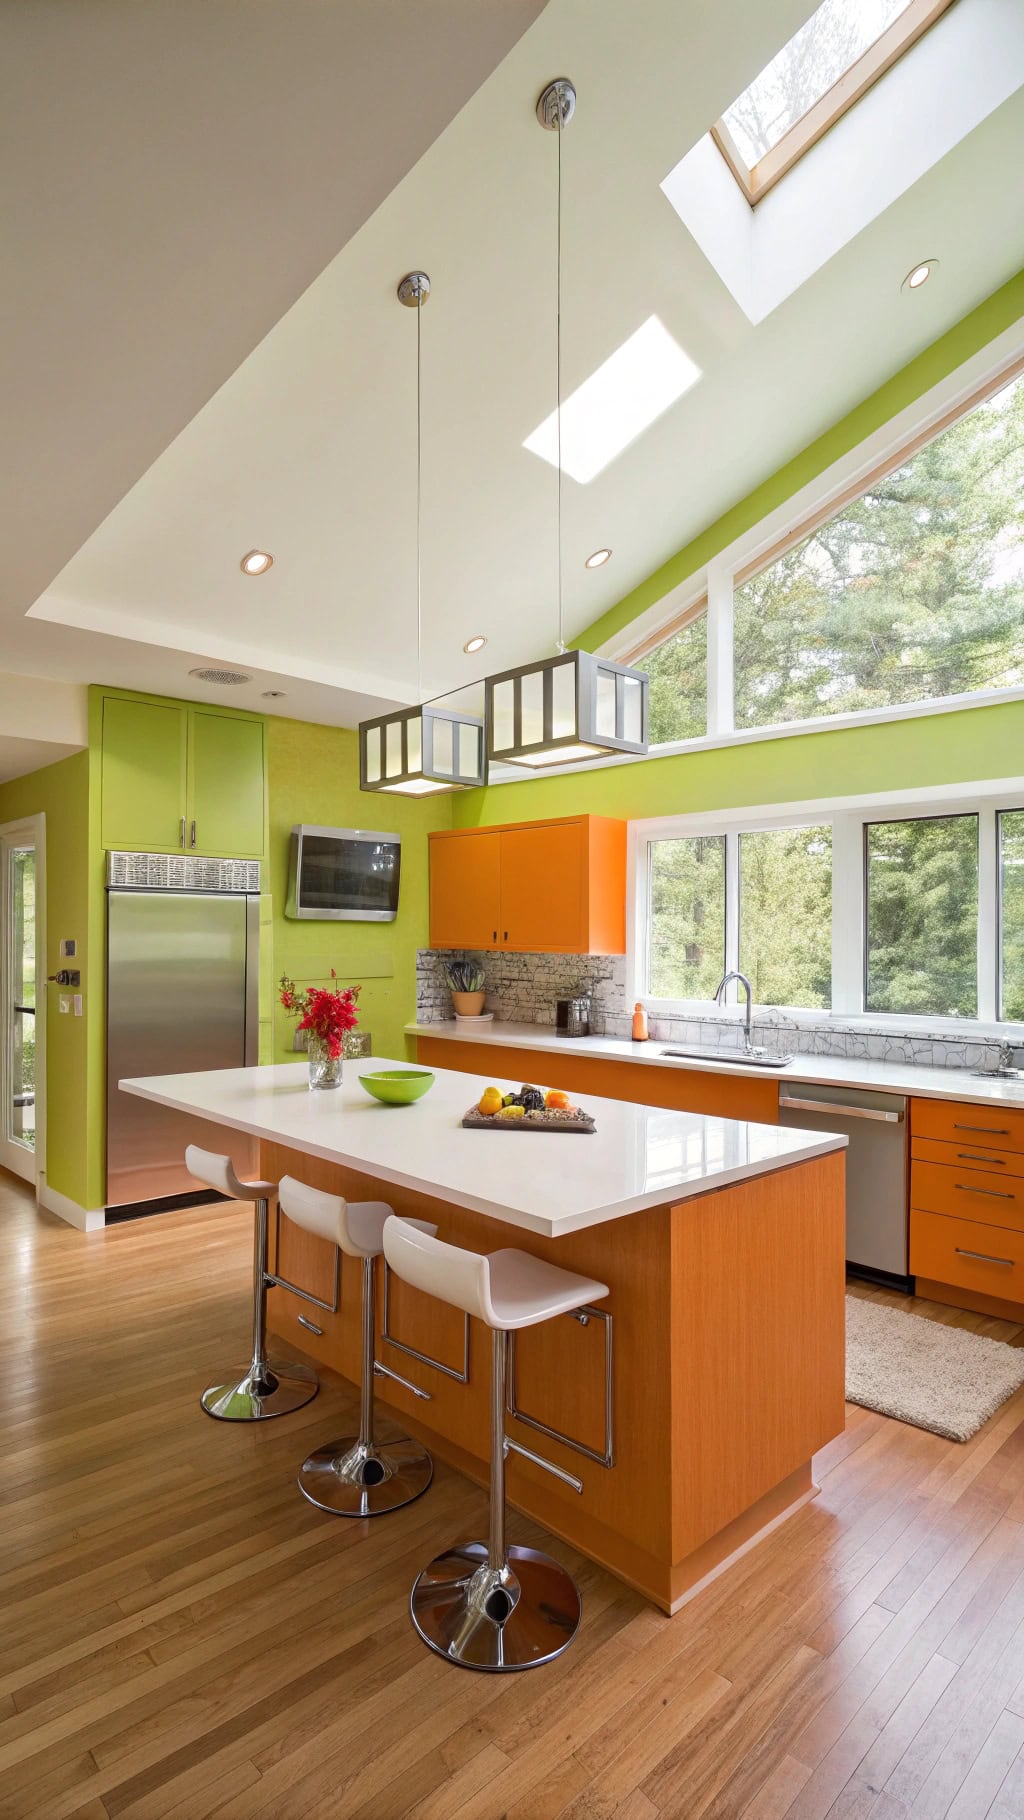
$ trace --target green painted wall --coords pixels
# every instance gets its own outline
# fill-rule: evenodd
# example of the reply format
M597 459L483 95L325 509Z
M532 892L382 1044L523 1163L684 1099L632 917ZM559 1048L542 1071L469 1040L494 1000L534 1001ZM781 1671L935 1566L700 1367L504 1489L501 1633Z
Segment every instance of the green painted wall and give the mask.
M269 884L272 900L271 943L264 942L264 964L274 983L285 972L301 983L324 983L333 964L343 985L361 981L360 1022L372 1032L377 1054L405 1057L404 1026L415 1013L415 952L428 941L428 832L451 826L452 797L442 796L414 799L359 791L358 734L354 731L273 718L269 722L269 784L270 818ZM290 922L284 915L291 827L297 823L377 828L402 834L402 873L399 914L393 924ZM274 1003L273 1055L275 1060L295 1059L291 1046L295 1023Z
M84 1207L97 1208L103 1201L102 1031L93 1014L102 1002L102 924L96 921L95 902L90 903L89 799L90 795L90 756L86 751L0 786L0 823L42 813L46 818L46 972L55 973L61 965L58 945L63 937L77 938L86 1015L79 1019L58 1013L58 987L48 985L46 1001L47 1139L46 1175L51 1187Z
M1018 775L1024 770L1024 703L1008 703L856 728L830 730L658 758L583 773L493 786L454 799L455 826L473 826L582 813L641 818L843 795L856 795Z
M954 370L1024 315L1024 274L1023 270L887 381L868 398L735 505L606 612L573 642L585 649L596 650L748 530Z

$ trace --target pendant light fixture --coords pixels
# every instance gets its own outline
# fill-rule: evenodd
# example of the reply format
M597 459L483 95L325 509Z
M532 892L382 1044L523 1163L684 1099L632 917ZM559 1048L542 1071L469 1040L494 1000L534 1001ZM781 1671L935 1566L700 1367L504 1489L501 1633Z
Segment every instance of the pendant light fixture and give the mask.
M416 311L417 336L416 431L416 576L417 706L396 711L359 724L361 790L420 796L480 785L487 781L483 720L422 700L422 587L421 583L422 453L422 362L421 313L431 291L429 275L416 270L403 277L396 293L401 304Z
M486 721L489 759L538 768L624 752L644 754L648 748L648 677L644 673L583 650L568 650L564 641L562 529L561 229L562 209L562 134L576 112L576 91L570 79L560 77L547 85L538 99L536 111L541 127L557 136L556 289L557 567L557 633L555 655L486 678Z

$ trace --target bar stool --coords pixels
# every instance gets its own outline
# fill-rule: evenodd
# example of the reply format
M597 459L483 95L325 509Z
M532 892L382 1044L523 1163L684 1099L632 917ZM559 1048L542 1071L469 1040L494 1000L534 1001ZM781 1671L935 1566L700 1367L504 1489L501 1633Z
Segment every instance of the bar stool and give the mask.
M269 1361L266 1348L266 1303L268 1290L276 1280L267 1272L269 1204L277 1195L277 1185L267 1181L243 1182L237 1177L230 1158L189 1145L184 1156L189 1173L210 1188L234 1200L255 1202L253 1350L251 1363L241 1378L207 1388L200 1397L203 1409L214 1418L231 1421L265 1420L297 1410L315 1396L319 1386L315 1372L303 1363Z
M389 1267L404 1280L482 1320L492 1331L491 1440L489 1540L456 1545L435 1558L417 1577L409 1602L413 1622L424 1643L446 1659L472 1669L505 1673L541 1665L559 1655L572 1640L580 1623L581 1597L573 1577L551 1557L529 1548L507 1545L505 1527L505 1460L510 1450L545 1468L579 1493L583 1482L508 1437L504 1428L509 1333L575 1310L608 1294L607 1286L511 1248L483 1256L440 1241L397 1216L386 1221L382 1242Z
M279 1185L279 1207L292 1222L336 1245L345 1256L362 1260L362 1364L359 1432L316 1449L304 1462L298 1477L299 1488L310 1502L324 1510L350 1517L369 1517L395 1510L419 1497L431 1483L433 1466L431 1455L410 1437L381 1443L374 1433L374 1378L381 1375L397 1382L424 1401L431 1395L375 1359L375 1262L382 1252L382 1234L386 1220L394 1217L392 1208L384 1202L349 1203L344 1197L324 1192L286 1175ZM423 1235L433 1235L437 1228L420 1222L408 1222Z

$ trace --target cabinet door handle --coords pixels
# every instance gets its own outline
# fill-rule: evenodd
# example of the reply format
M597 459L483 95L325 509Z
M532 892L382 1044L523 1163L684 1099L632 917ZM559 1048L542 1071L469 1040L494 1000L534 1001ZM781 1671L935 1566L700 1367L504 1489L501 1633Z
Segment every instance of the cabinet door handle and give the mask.
M180 822L180 846L184 850L186 842L186 819L183 815Z
M492 934L492 939L495 943L497 942L498 932L496 928Z
M1001 1128L985 1127L958 1123L954 1123L953 1128L955 1129L987 1134L994 1135L1010 1135L1009 1128Z
M988 1167L995 1166L1006 1166L1006 1159L989 1154L967 1153L957 1153L957 1160L964 1160L977 1161L983 1163Z
M1014 1199L1016 1195L1009 1191L998 1191L957 1183L954 1187L959 1191L983 1195L993 1198Z
M507 929L503 933L503 939L506 943L509 939Z
M974 1251L956 1247L957 1254L965 1257L998 1265L1012 1267L1015 1260L1006 1258L979 1253Z
M196 845L196 834L197 830L196 825L196 821L192 819L190 830L190 846L194 849Z

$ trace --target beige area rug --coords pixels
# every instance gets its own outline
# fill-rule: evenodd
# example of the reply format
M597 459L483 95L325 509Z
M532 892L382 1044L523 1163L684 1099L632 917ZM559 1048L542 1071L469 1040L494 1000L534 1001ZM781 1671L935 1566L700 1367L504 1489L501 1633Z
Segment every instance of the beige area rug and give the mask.
M1024 1382L1024 1350L908 1312L883 1307L856 1296L846 1296L847 1327L846 1397L851 1402L957 1441L967 1441Z

